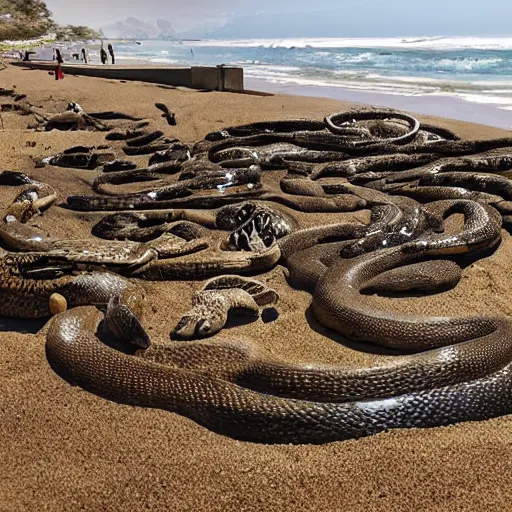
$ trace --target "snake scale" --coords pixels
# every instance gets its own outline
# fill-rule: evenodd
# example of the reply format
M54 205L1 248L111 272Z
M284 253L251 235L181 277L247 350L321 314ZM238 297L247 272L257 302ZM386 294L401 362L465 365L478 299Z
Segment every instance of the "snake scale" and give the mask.
M121 354L104 345L95 335L102 314L88 308L64 314L54 320L47 339L47 348L52 362L72 381L111 399L151 407L159 407L186 415L211 429L242 439L264 442L300 442L318 443L364 436L392 428L437 426L455 422L487 418L505 413L510 404L508 397L511 382L510 361L512 346L508 340L511 324L505 319L401 318L358 308L358 301L342 293L352 289L357 294L350 272L340 272L338 266L344 264L354 272L354 281L366 281L403 263L421 261L429 253L436 256L443 252L478 250L496 242L501 224L491 208L469 202L446 206L464 208L468 217L465 228L459 236L430 239L428 250L419 252L405 246L382 250L336 264L321 279L314 293L313 304L315 313L323 323L323 316L344 311L344 318L334 316L328 325L343 332L343 326L360 325L360 339L395 347L400 343L408 350L428 350L412 355L397 356L394 362L382 367L351 369L336 367L293 366L238 342L219 344L207 343L181 344L143 353L136 357ZM103 360L110 371L101 373L84 371L85 361ZM342 291L329 296L329 288ZM486 400L485 395L491 391L494 399Z
M20 205L10 208L0 233L15 251L2 256L3 276L10 272L13 285L2 290L6 298L21 293L37 296L35 311L44 316L49 293L70 294L70 309L51 319L46 347L49 363L66 380L113 401L177 412L216 432L239 439L267 443L322 443L366 436L394 428L433 427L463 421L483 420L512 412L512 324L508 318L480 316L459 318L399 315L379 309L371 295L439 291L457 286L464 258L478 258L495 249L501 240L501 228L510 211L511 140L462 141L449 131L420 123L409 115L389 110L365 110L332 114L323 121L297 120L257 123L211 133L194 148L177 156L171 147L159 157L178 180L140 193L68 197L64 207L80 210L132 210L127 213L109 215L95 227L96 233L137 252L166 234L178 220L231 232L224 243L232 255L219 261L198 251L169 257L188 266L180 278L203 278L200 268L214 266L218 273L229 273L230 259L245 258L247 272L260 273L279 262L288 268L292 285L312 292L312 312L321 324L348 339L394 349L398 354L377 366L356 368L334 365L293 364L261 349L256 342L206 340L154 344L143 328L143 291L114 267L107 272L70 272L77 262L70 256L51 256L64 242L50 239L44 246L33 242ZM240 278L222 278L203 293L189 316L176 327L188 337L207 336L223 327L230 308L244 307L254 312L259 307L244 289L265 291L265 287ZM329 212L371 209L370 223L343 223L302 228L281 205L304 212ZM171 279L171 266L157 250L150 261L137 260L127 277ZM99 180L103 183L153 179L151 173L134 169ZM279 190L268 188L262 177L275 169L288 170ZM465 224L455 233L445 232L445 218L462 213ZM122 351L103 341L108 331L125 347ZM78 287L85 286L81 303L73 300ZM165 213L137 213L133 210L161 208ZM80 304L107 305L105 315L95 307ZM2 314L16 314L20 308L15 301L12 309ZM38 204L32 196L16 202ZM146 134L134 130L132 136L145 139ZM240 289L217 291L238 284ZM39 266L22 263L32 258Z

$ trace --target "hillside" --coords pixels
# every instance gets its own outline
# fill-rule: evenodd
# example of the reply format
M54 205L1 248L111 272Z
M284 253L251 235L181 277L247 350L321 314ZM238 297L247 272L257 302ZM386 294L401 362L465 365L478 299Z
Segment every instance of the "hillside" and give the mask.
M53 33L58 40L96 39L100 37L98 33L88 27L78 26L59 26L53 21L52 16L44 1L40 0L0 0L0 41L11 40L23 40L41 37Z

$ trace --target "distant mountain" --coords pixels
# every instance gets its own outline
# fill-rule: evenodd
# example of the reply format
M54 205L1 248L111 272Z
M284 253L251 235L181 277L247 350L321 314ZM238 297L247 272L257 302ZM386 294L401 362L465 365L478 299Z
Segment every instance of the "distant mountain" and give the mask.
M128 25L134 28L139 30L143 30L145 29L147 25L145 22L138 19L134 17L128 17L125 22Z
M157 26L160 31L159 36L160 39L177 39L178 35L172 26L171 23L164 19L159 19L155 22Z
M99 34L95 31L87 27L81 26L59 26L53 21L52 16L44 1L40 0L0 0L0 40L24 40L46 36L53 33L57 39L62 40L93 39L98 38Z
M158 39L176 39L178 36L170 22L164 19L159 19L155 21L147 22L133 17L129 17L124 21L120 21L100 28L104 35L109 38L122 39L135 39L139 40Z

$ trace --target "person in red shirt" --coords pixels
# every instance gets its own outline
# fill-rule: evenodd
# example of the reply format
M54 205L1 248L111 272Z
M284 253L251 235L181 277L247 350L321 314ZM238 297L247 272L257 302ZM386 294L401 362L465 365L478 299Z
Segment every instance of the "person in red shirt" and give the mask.
M56 80L63 79L64 77L61 66L63 62L63 58L59 49L55 49L55 59L57 63L56 67L55 68L55 78Z

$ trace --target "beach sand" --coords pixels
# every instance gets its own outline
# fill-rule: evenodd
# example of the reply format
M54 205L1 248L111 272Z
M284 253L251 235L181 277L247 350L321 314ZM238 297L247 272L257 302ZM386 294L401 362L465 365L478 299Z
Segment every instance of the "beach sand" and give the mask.
M43 322L1 320L0 354L0 511L152 510L157 511L474 511L511 510L512 416L433 429L394 431L363 439L316 446L262 445L236 441L213 433L182 416L163 411L119 405L90 394L58 377L47 364ZM115 110L150 119L151 126L186 142L198 141L214 129L254 121L306 117L317 118L352 106L338 101L287 96L258 97L247 95L172 89L141 83L125 83L67 75L63 81L56 81L43 71L27 71L11 66L0 72L0 86L27 94L30 102L48 112L62 112L69 101L78 101L86 111ZM319 326L308 311L311 295L290 289L281 266L260 277L280 293L279 319L266 325L261 320L224 330L217 338L251 340L291 361L369 365L380 357L344 346L338 338ZM455 290L426 298L381 300L386 308L425 314L512 314L510 264L512 257L512 238L504 231L502 244L495 253L466 269L462 280ZM82 132L35 132L26 129L32 119L13 113L1 113L4 129L0 131L0 169L21 170L55 187L62 196L91 191L87 183L97 173L50 167L34 169L33 158L53 154L73 145L104 144L104 133ZM144 322L154 340L168 344L169 333L189 306L192 293L201 286L196 282L145 283L149 298ZM55 237L89 237L93 216L81 215L54 206L34 222ZM491 127L423 117L469 139L498 137L511 134ZM305 215L292 212L303 226L323 221L366 219L367 212L338 215ZM177 127L169 127L153 104L164 101L176 113ZM16 189L0 187L0 204L6 204L16 196ZM111 144L121 156L120 143Z
M497 127L508 130L512 129L512 111L490 104L471 101L439 92L426 95L417 94L405 95L386 93L335 86L321 86L287 83L272 82L257 78L247 77L245 80L246 88L281 94L329 98L341 101L350 101L372 106L393 108L415 112L419 114L436 116Z

